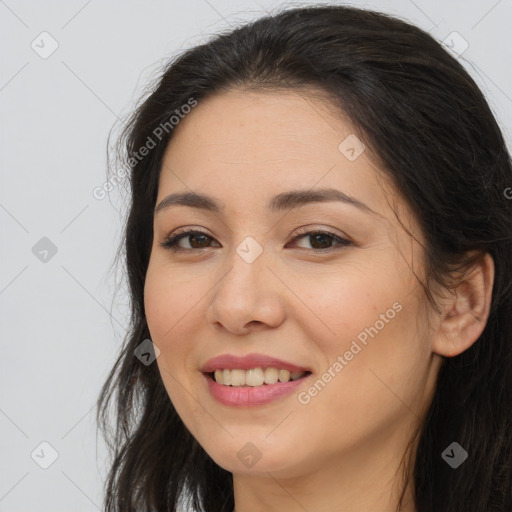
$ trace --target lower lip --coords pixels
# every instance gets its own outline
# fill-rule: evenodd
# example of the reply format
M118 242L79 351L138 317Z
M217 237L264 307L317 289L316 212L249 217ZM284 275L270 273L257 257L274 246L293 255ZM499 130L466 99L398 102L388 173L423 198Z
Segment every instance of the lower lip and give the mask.
M283 396L291 393L304 383L312 374L310 374L296 380L283 383L265 384L260 386L250 387L234 387L218 384L213 378L203 374L203 376L207 382L211 396L223 405L242 407L250 407L262 405L269 403Z

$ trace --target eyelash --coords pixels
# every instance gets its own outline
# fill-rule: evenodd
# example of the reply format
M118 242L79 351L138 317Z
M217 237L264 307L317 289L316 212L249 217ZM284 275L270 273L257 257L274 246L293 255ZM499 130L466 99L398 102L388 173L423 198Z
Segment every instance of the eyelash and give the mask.
M187 230L189 231L179 232L165 239L164 242L160 243L160 246L175 253L181 252L181 253L201 251L203 249L208 249L211 247L205 247L198 249L181 248L176 245L181 239L191 235L203 235L213 240L207 233L197 230ZM303 237L317 235L326 235L336 240L338 244L334 246L323 249L312 249L310 250L316 253L326 253L346 246L353 245L351 241L334 234L327 231L315 230L311 231L306 231L298 234L293 240L294 241Z

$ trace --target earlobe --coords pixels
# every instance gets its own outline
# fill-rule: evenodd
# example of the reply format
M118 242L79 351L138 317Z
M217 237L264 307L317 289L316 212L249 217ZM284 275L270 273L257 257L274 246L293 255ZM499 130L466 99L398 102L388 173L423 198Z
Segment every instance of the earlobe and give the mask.
M489 316L494 278L494 262L490 254L486 253L468 269L458 285L452 292L451 297L445 304L437 331L433 340L433 352L446 357L454 357L468 349L479 338L485 327Z

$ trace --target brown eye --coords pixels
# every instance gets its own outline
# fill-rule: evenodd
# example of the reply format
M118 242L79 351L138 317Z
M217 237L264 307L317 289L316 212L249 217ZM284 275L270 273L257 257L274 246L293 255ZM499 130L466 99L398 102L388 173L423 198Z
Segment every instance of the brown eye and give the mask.
M335 246L347 246L352 244L352 242L346 239L332 233L325 231L310 231L302 234L296 237L295 240L306 238L310 238L310 243L312 250L317 251L328 251L337 247ZM334 240L334 245L330 242Z
M161 246L166 248L175 252L199 250L199 249L208 248L208 242L214 239L202 231L192 230L173 235L160 244ZM188 240L191 247L181 247L177 244L183 239Z

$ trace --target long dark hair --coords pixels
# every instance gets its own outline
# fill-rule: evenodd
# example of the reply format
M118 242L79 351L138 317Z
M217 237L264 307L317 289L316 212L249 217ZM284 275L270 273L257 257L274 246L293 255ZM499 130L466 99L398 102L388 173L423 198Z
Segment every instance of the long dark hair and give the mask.
M131 197L121 248L126 266L131 302L131 322L125 342L98 399L97 420L106 435L113 459L105 488L107 512L176 511L183 508L181 499L190 495L193 509L211 512L231 512L234 506L232 474L217 465L194 439L177 414L164 387L156 364L143 365L133 352L150 335L145 317L143 291L153 238L153 215L163 154L173 133L171 116L183 115L183 106L230 89L258 91L288 90L322 90L339 112L348 115L369 149L413 208L424 231L428 281L422 285L431 302L430 285L435 282L448 287L448 277L474 260L468 256L490 253L496 266L490 316L481 337L468 349L456 357L446 358L439 374L435 393L418 435L416 458L410 472L417 512L510 512L512 508L512 202L505 193L512 187L512 162L500 129L481 91L456 58L425 31L389 15L345 6L313 6L285 10L220 35L177 56L165 67L155 86L135 110L119 138L122 162L130 167L129 181ZM440 455L454 440L468 451L468 460L453 470ZM114 395L115 427L110 429L109 407ZM143 159L138 153L153 140Z

